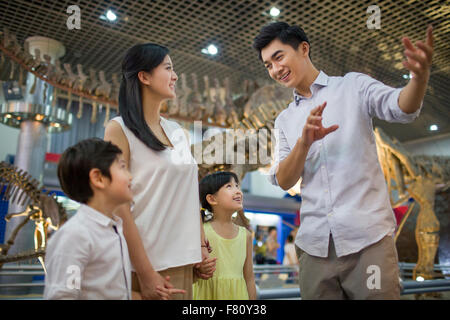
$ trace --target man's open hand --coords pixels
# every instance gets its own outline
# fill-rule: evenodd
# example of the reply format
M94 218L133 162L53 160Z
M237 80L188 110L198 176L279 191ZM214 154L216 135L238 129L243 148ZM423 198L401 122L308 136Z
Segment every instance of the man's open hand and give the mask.
M415 47L407 36L402 39L405 50L404 52L408 60L403 61L403 65L411 72L412 78L421 81L427 82L429 78L433 52L434 40L432 32L433 29L431 25L430 25L427 30L426 42L421 41L417 41Z

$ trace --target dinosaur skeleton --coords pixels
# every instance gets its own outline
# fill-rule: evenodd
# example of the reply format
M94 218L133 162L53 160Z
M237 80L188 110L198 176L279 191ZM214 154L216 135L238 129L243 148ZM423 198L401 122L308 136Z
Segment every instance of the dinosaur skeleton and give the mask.
M5 243L0 245L0 268L6 263L19 261L34 258L38 258L44 268L43 258L47 242L49 228L56 230L67 220L66 212L62 205L56 201L55 195L49 195L49 191L44 192L44 186L39 186L39 182L21 169L19 169L4 162L0 162L0 192L6 185L6 189L2 197L10 203L15 203L20 206L25 208L23 212L11 213L5 216L5 220L16 219L21 216L25 216L12 232L9 238ZM8 255L8 251L12 247L19 232L29 221L35 222L34 245L34 250L27 252L22 252L12 255Z
M91 105L91 122L95 123L97 119L98 105L106 105L109 111L111 107L117 109L120 84L116 74L111 75L111 80L107 80L104 71L97 72L89 68L89 75L85 74L81 64L76 64L76 72L74 72L71 64L65 62L61 67L61 62L57 60L52 63L45 53L42 60L40 50L36 48L34 56L28 53L29 45L27 41L22 49L14 35L5 28L3 34L3 39L0 49L4 54L0 63L0 70L8 66L10 73L10 78L14 78L17 73L22 82L25 77L23 71L31 72L34 76L34 81L30 88L30 95L35 94L38 77L44 82L44 91L49 84L58 89L53 91L55 95L52 101L52 106L56 107L57 98L67 100L66 111L71 112L72 100L76 100L78 104L78 109L75 116L80 120L87 104ZM191 75L191 84L188 83L187 75L181 73L180 80L176 90L177 94L175 101L169 101L164 103L161 110L163 114L167 114L170 118L188 121L202 120L206 123L223 127L229 127L236 126L244 113L232 106L239 106L241 101L233 101L229 79L225 79L223 88L221 87L219 79L215 78L211 87L207 76L203 77L204 93L200 92L196 73ZM240 96L247 98L258 85L245 80L245 92ZM47 92L43 94L43 104L46 104ZM5 63L5 57L9 57L10 63ZM255 119L249 119L246 121L255 121Z
M376 128L375 133L378 155L383 172L389 189L391 206L395 207L407 201L411 196L420 207L415 228L415 236L418 247L418 261L413 271L413 278L420 276L426 279L433 279L434 260L439 243L439 234L440 224L434 212L435 193L439 189L447 189L450 185L450 157L411 156L398 141L390 139L380 128ZM414 201L410 206L396 233L395 239L397 239L415 204Z

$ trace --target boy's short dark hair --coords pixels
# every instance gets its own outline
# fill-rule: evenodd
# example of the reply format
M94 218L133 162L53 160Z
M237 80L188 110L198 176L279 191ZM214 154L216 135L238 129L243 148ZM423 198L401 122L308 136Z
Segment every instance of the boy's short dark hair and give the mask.
M259 55L260 60L262 61L261 50L271 43L275 39L279 39L283 43L289 45L296 50L297 50L300 43L305 42L310 44L306 34L303 29L296 25L291 26L284 22L275 22L267 25L263 27L258 35L254 39L253 48L257 50ZM310 56L310 50L309 52L309 58Z
M122 152L118 147L110 142L105 141L99 138L89 138L81 141L65 150L59 161L57 172L61 187L65 194L70 198L78 202L86 204L89 199L93 196L93 191L90 186L89 172L95 168L99 169L103 175L111 179L110 168L112 164Z

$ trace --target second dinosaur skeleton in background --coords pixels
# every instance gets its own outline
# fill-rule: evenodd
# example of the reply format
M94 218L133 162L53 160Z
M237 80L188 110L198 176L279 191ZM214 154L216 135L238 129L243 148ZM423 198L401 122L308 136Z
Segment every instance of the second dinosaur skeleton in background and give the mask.
M446 157L416 156L411 156L403 146L398 142L388 137L380 128L376 128L375 133L377 149L380 162L388 187L391 198L390 199L392 207L396 207L401 204L406 202L411 197L419 204L420 210L417 219L415 233L416 240L418 247L418 261L413 273L413 280L420 276L426 279L432 279L434 275L433 273L435 256L439 245L439 233L440 225L434 211L435 196L437 188L444 189L450 187L450 158ZM396 239L401 231L404 221L397 230ZM404 218L406 219L411 211L412 207Z
M65 210L61 204L56 201L56 197L48 192L44 192L44 186L40 186L39 182L30 176L28 173L21 170L4 162L0 162L0 193L7 186L3 194L3 198L9 201L10 204L14 203L25 208L23 212L13 213L7 214L4 220L17 219L21 216L25 217L20 224L17 225L5 243L0 245L0 269L4 263L14 262L34 258L38 258L45 270L44 261L45 250L48 236L48 229L51 228L55 230L67 220L67 215ZM34 245L34 250L30 248L30 251L17 253L9 256L8 252L14 244L16 236L19 232L29 221L35 222Z

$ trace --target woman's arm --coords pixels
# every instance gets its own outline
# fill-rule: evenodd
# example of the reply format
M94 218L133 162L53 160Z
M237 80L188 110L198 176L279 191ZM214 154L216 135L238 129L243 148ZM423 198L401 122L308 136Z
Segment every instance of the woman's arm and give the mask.
M206 238L203 226L203 223L202 218L200 213L200 231L201 243L202 261L208 258L209 258L209 252L207 247L206 246Z
M184 290L174 289L168 280L161 277L153 268L148 258L136 225L131 213L130 205L126 204L119 207L114 213L121 218L123 222L123 231L129 251L130 259L135 269L138 276L141 288L141 294L144 299L169 299L171 293L184 293ZM105 130L104 141L110 141L119 147L122 151L125 161L129 164L130 155L128 141L122 130L121 126L115 121L110 121Z
M252 237L251 233L247 230L246 229L247 234L246 238L247 246L246 252L247 251L246 259L244 265L244 278L246 282L247 289L250 301L251 300L255 300L257 299L256 288L253 269L253 248Z
M130 259L136 271L139 281L141 291L140 293L143 299L161 299L165 300L170 299L170 295L176 293L185 293L185 290L175 289L171 283L169 276L165 279L157 272L154 269L148 258L140 235L131 213L129 205L128 204L122 206L115 211L115 214L121 218L123 222L123 230L129 251Z
M212 277L214 273L217 258L209 258L209 252L206 246L206 237L204 232L203 223L202 219L200 214L201 244L202 262L194 264L194 283L200 278L206 280Z

